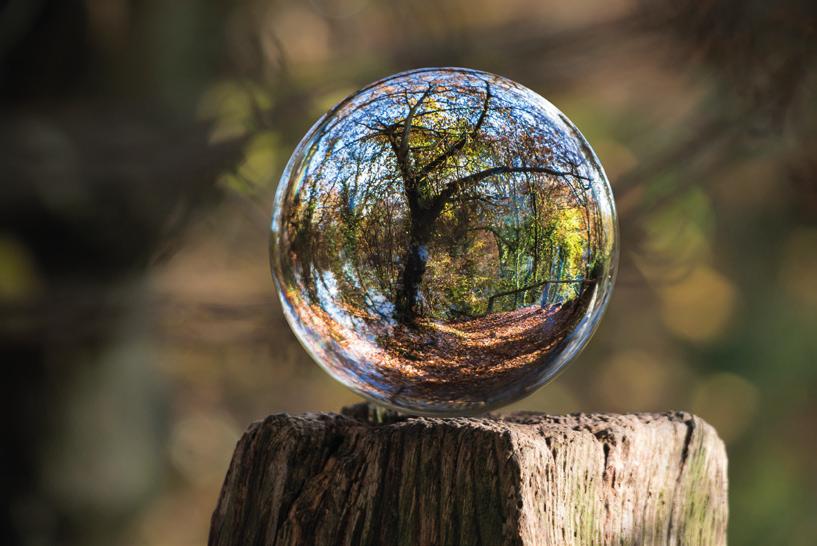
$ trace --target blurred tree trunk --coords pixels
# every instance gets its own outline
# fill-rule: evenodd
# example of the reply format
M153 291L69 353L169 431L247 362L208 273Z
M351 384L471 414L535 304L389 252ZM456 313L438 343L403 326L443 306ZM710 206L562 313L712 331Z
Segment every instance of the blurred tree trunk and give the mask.
M147 333L133 331L134 323L144 324L141 277L196 213L219 202L222 192L214 186L217 175L240 162L244 140L210 144L210 125L194 117L196 100L221 56L220 39L207 29L209 16L219 21L214 1L186 4L176 11L178 18L192 23L189 32L149 38L157 53L146 52L139 38L172 10L152 9L144 1L111 13L124 49L108 50L95 17L108 3L77 0L15 0L0 10L0 166L5 178L0 187L0 232L2 263L21 264L24 282L0 293L0 345L9 368L0 390L8 423L0 463L7 470L0 479L0 539L1 544L109 544L147 500L161 476L162 396L151 376L149 359L139 363L135 349L123 360L116 346L148 338ZM213 51L161 48L163 43L184 41L214 45ZM159 67L190 66L189 53L203 70L194 77L176 68L159 75ZM128 444L142 451L133 466L120 460L136 453Z

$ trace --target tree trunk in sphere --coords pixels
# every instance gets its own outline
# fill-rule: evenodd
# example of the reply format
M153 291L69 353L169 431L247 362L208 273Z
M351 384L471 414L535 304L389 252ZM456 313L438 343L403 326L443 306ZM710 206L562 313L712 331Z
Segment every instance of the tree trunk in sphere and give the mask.
M212 519L209 546L358 545L662 545L722 546L726 544L727 505L726 453L714 429L699 418L683 412L655 414L578 414L559 416L523 413L503 417L447 418L405 417L363 404L344 409L343 414L274 415L251 426L238 444Z
M436 219L423 210L423 214L416 212L412 213L409 244L403 259L403 267L395 300L395 311L397 320L408 325L414 324L419 313L418 306L418 299L419 289L426 269L429 251L428 247L431 237L431 227Z

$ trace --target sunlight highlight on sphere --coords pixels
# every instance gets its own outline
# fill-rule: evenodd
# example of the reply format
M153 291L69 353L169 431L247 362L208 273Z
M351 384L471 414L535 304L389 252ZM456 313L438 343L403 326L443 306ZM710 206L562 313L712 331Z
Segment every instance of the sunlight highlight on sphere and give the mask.
M547 100L508 79L475 70L443 68L409 71L376 82L338 104L314 125L292 155L277 190L271 228L270 256L272 271L288 322L305 348L333 377L370 400L408 412L447 414L477 413L519 400L553 378L585 346L595 329L610 297L617 263L616 220L612 191L597 157L575 126Z

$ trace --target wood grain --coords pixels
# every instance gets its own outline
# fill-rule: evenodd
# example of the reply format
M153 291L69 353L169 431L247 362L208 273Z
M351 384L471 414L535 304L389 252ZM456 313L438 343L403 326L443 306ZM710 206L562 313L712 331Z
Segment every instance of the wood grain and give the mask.
M565 416L526 414L472 418L403 417L361 405L345 408L341 414L273 415L251 426L238 444L212 519L209 546L246 545L619 545L726 545L727 507L726 449L712 427L696 416L681 412L657 414L577 414Z

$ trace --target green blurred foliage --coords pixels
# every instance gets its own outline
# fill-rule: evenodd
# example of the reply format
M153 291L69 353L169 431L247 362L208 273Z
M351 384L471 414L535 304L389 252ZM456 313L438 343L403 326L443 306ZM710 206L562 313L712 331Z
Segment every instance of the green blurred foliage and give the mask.
M691 409L719 428L730 454L730 542L735 545L814 544L817 507L817 406L813 393L817 386L817 226L815 70L817 16L812 2L663 2L597 1L581 3L472 0L325 0L295 1L17 0L0 7L0 96L2 100L0 213L0 331L8 374L3 394L10 426L2 464L18 471L3 478L3 544L201 545L234 443L248 423L272 412L334 410L357 399L310 362L284 322L267 268L267 219L277 178L297 141L325 109L365 83L397 71L423 66L462 65L503 74L543 94L574 120L597 150L614 187L621 217L622 259L618 285L603 325L589 347L557 381L511 408L553 412Z

